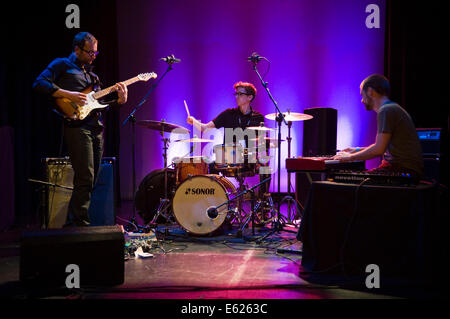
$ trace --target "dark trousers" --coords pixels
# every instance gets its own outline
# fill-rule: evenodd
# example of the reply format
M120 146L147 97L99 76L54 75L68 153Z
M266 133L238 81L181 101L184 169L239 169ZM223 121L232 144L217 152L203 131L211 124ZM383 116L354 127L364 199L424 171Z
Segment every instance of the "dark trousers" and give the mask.
M74 173L73 188L71 199L69 203L67 224L84 225L90 223L88 212L92 192L97 178L103 152L103 127L99 126L93 127L69 127L64 125L64 135Z

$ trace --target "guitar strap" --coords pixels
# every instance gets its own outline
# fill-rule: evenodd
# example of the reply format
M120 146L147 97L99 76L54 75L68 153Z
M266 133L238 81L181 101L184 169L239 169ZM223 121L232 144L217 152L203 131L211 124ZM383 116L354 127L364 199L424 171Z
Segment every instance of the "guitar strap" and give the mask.
M91 78L92 80L93 78L92 88L93 86L94 91L98 91L102 85L102 84L99 79L99 78L96 74L91 71L88 72L88 73Z

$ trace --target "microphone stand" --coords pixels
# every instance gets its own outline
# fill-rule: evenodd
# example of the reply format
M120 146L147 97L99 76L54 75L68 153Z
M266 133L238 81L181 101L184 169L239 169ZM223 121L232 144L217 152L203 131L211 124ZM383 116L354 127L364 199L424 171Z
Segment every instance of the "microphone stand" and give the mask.
M259 59L255 58L250 60L253 64L253 68L261 82L262 85L268 94L271 100L275 106L278 112L276 119L278 126L278 173L277 177L278 189L278 193L277 220L273 225L275 230L281 230L282 228L281 221L280 223L281 217L280 207L281 203L281 193L280 184L281 174L280 176L281 170L281 126L283 121L287 126L287 123L283 114L279 108L277 103L274 99L268 88L268 83L264 81L257 69L256 65L257 65Z
M172 65L175 61L168 61L168 67L162 76L152 85L147 93L143 98L140 103L136 106L123 123L122 126L123 128L127 122L130 121L132 128L132 176L133 196L134 197L136 193L136 149L135 140L136 136L135 131L136 119L134 115L139 108L146 102L147 98L150 94L157 86L165 76L168 72L172 70ZM129 223L137 228L139 227L136 223L136 206L134 198L133 199L133 214L131 219Z

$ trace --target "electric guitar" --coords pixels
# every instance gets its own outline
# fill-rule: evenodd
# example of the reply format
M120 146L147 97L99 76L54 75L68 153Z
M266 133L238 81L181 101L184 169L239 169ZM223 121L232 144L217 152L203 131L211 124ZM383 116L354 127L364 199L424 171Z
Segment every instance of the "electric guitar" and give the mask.
M56 106L60 114L66 119L72 121L84 120L93 110L106 108L109 105L105 104L101 104L97 101L99 99L115 91L116 91L115 86L111 86L95 93L91 85L84 90L80 92L86 94L86 103L83 105L79 105L67 98L56 98L55 100ZM140 74L135 77L129 79L123 82L127 86L139 81L147 81L152 78L156 78L158 74L151 72L153 73L146 73Z

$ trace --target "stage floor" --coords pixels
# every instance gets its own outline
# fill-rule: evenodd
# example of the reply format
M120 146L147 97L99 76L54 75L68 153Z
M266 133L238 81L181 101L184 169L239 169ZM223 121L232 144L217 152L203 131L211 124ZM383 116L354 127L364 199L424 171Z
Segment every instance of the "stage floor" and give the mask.
M266 227L255 227L255 235L251 227L244 229L243 236L238 236L236 225L216 235L200 237L189 235L178 225L158 225L156 232L146 234L126 233L126 247L146 245L152 257L146 258L130 256L125 261L125 280L122 285L104 288L98 287L73 290L66 289L51 291L31 291L22 286L19 280L19 242L22 231L18 229L0 233L0 296L10 298L56 298L107 299L350 299L433 298L437 295L429 290L406 283L396 283L385 289L365 289L363 278L346 278L321 274L313 275L304 273L301 266L301 243L296 238L297 227L293 226L285 226L283 230L273 232L269 223ZM130 217L129 212L118 211L122 216L122 221ZM288 252L279 252L285 248Z

